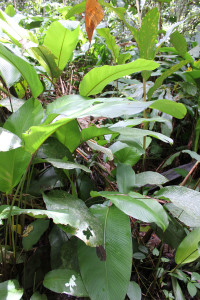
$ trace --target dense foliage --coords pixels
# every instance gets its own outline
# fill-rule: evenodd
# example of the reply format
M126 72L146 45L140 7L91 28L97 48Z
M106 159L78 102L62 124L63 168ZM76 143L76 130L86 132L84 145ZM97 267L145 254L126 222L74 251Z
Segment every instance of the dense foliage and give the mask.
M198 166L200 161L199 148L200 124L200 38L199 1L172 1L168 0L146 1L133 1L119 0L111 1L95 0L85 1L14 1L10 3L0 3L0 201L0 299L65 299L79 297L93 300L188 299L200 299L200 183ZM103 8L99 17L99 4ZM85 31L89 32L90 44ZM84 12L88 18L85 25Z

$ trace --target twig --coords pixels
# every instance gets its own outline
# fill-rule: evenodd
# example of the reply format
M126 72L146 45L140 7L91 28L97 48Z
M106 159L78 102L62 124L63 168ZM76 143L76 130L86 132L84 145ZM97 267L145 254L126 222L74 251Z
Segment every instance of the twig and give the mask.
M185 178L180 184L180 186L184 186L186 183L188 179L198 165L199 163L199 162L198 160L189 172Z

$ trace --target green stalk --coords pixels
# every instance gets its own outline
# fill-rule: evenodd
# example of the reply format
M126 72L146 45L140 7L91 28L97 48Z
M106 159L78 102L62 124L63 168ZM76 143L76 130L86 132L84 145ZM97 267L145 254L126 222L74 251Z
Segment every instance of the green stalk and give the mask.
M145 71L143 78L143 93L144 97L143 98L145 103L147 100L146 85L146 73ZM143 170L145 170L145 166L146 154L146 136L144 136L143 139L143 148L145 152L143 156ZM147 111L145 108L143 115L143 116L146 120L147 116ZM145 130L148 129L148 122L145 122L144 124L144 128Z

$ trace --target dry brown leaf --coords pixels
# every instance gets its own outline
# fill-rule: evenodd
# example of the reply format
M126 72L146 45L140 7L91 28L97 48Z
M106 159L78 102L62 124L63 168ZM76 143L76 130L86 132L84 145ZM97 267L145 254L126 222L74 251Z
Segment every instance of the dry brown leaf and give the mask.
M87 0L86 4L85 15L85 25L88 38L90 43L91 43L92 38L94 29L96 28L99 23L100 23L104 16L104 12L97 0Z

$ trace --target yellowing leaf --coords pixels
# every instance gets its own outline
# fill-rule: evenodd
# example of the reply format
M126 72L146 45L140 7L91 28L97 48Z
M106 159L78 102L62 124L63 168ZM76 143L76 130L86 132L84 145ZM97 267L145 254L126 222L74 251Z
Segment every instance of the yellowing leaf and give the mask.
M87 0L86 4L85 15L85 25L88 38L90 43L91 43L93 32L94 30L104 17L104 12L97 0Z

